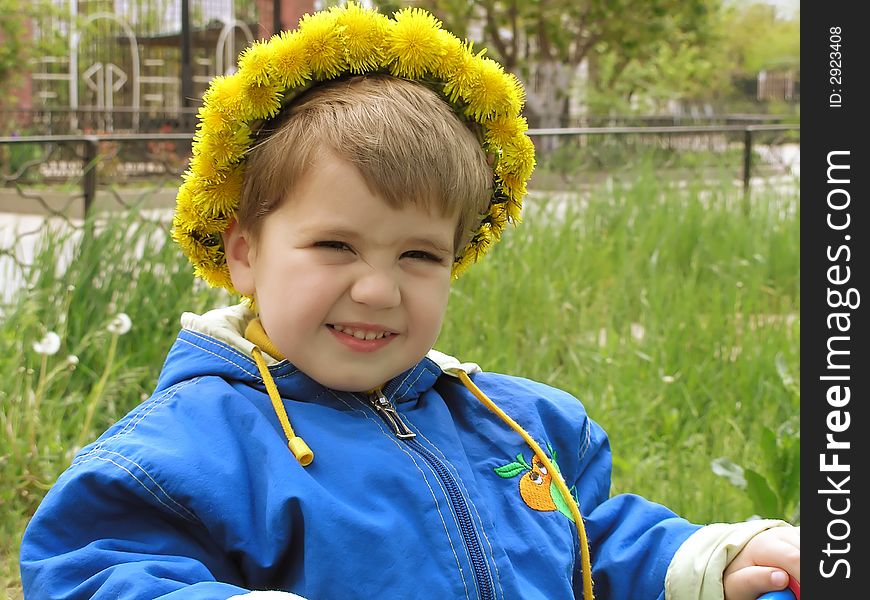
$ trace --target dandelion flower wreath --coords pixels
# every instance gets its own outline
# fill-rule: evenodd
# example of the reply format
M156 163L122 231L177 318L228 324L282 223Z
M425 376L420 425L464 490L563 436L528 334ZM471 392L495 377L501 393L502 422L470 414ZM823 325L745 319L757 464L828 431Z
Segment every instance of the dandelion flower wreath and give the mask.
M496 62L472 51L472 44L447 32L433 15L417 7L399 10L391 18L353 3L303 16L297 29L276 34L268 41L256 42L240 54L237 73L214 78L203 98L189 166L177 196L172 235L194 266L195 274L214 286L234 291L228 270L221 236L239 206L245 158L259 123L274 116L303 91L320 82L351 74L383 73L426 84L448 102L461 119L478 124L483 150L492 158L493 180L490 208L468 244L455 259L452 272L456 278L498 241L507 224L519 222L523 197L535 163L534 147L527 133L527 121L519 115L525 98L522 84Z

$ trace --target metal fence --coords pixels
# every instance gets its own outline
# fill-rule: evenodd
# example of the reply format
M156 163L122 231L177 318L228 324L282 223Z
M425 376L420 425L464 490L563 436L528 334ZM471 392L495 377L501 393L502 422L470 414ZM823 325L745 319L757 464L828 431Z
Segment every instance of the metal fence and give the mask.
M780 124L657 127L622 127L538 129L528 131L538 148L538 165L530 186L536 189L563 189L613 176L627 176L641 168L650 167L663 176L691 178L725 176L741 182L747 193L753 178L795 174L797 166L792 152L799 144L800 125ZM0 137L0 211L66 214L71 210L83 216L95 206L131 206L145 199L153 206L172 205L175 189L188 162L192 137L190 133L145 134L57 135L26 137Z
M622 175L632 176L646 169L654 170L659 176L680 179L728 179L741 181L744 192L748 194L753 177L789 176L799 174L799 158L800 126L796 124L737 124L731 125L638 127L586 127L533 130L529 132L535 140L539 158L534 183L548 190L555 187L575 187L581 182Z

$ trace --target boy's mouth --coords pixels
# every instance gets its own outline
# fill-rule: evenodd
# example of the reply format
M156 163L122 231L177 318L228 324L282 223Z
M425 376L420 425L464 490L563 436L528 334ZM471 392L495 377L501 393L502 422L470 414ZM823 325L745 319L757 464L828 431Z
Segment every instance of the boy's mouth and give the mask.
M327 326L335 331L355 338L361 340L368 341L382 339L387 337L391 337L398 334L391 331L380 328L372 328L368 327L334 324L327 324Z

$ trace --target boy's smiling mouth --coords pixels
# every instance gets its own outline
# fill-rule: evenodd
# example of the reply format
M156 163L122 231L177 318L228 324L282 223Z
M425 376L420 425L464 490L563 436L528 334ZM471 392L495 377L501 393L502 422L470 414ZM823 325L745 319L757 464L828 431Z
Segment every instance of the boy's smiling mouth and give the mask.
M372 351L381 347L398 335L397 333L377 325L359 324L334 324L328 323L327 327L336 337L340 341L352 349L359 351Z

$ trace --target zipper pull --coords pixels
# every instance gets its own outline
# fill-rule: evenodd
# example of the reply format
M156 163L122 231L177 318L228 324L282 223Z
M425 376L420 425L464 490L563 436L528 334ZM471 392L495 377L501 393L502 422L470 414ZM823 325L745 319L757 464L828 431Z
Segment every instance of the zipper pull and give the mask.
M412 439L416 437L415 433L411 431L401 418L393 405L392 405L379 388L369 394L369 402L374 409L390 427L395 435L401 439Z

